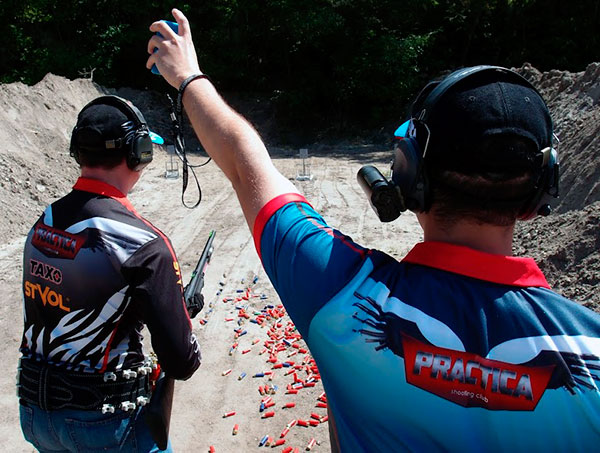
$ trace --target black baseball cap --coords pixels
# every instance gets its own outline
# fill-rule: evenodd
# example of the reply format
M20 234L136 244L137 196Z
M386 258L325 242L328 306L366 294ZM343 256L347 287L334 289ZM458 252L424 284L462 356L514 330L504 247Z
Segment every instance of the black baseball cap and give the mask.
M109 152L113 150L122 152L124 147L128 145L138 131L146 132L153 143L161 144L165 141L158 135L148 130L147 123L140 111L132 104L124 99L113 96L104 96L94 100L85 106L80 112L71 137L71 150L77 150L77 152Z
M521 166L535 168L537 156L542 149L552 146L553 128L549 111L542 97L530 82L514 71L499 67L482 66L462 69L454 72L440 82L433 82L425 87L412 105L411 114L417 130L416 135L425 154L425 162L455 170L467 169L471 170ZM485 141L496 137L515 137L523 140L530 145L531 152L524 153L520 147L517 151L509 146L500 154L483 155L480 151L480 145Z

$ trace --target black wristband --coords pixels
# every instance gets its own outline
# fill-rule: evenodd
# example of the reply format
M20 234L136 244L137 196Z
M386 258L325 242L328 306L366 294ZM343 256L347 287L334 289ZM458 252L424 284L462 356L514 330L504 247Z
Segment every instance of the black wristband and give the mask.
M176 106L177 112L180 113L182 112L182 100L184 92L187 86L193 81L197 79L206 79L212 82L209 76L205 74L193 74L185 79L180 86L178 90L178 94Z

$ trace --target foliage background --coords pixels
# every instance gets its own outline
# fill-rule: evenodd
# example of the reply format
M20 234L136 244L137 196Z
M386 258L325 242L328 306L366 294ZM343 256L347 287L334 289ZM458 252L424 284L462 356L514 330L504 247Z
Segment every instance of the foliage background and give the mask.
M553 69L582 71L589 63L600 60L600 0L489 0L219 0L173 3L161 0L3 0L0 4L0 19L4 40L0 50L0 82L36 83L48 72L72 78L80 77L94 69L93 80L105 86L169 90L163 80L145 69L149 23L160 18L171 19L170 10L175 5L189 17L202 69L211 76L219 89L267 99L281 126L305 135L309 131L332 134L353 135L402 118L410 101L426 81L446 71L473 64L494 64L518 68L526 61L542 71Z

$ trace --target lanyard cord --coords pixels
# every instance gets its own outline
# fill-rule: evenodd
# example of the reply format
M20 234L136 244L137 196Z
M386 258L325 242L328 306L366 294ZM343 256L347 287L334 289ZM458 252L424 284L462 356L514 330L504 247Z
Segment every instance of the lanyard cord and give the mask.
M181 201L184 206L190 209L196 208L200 204L202 197L202 192L198 179L194 169L207 165L211 160L210 156L207 161L201 164L193 165L189 163L186 153L186 146L183 134L182 127L183 114L182 110L181 103L176 107L171 96L167 94L167 96L171 105L171 110L172 132L176 156L181 160L183 166L182 183L183 181ZM188 183L189 173L188 169L190 170L198 188L198 199L195 204L191 205L187 204L184 198Z

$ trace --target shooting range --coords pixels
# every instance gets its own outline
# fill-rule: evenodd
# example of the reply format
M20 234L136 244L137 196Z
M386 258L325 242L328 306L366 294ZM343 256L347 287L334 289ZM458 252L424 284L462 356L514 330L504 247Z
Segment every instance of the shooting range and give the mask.
M524 2L454 2L450 17L447 3L427 1L407 13L400 2L280 2L270 8L259 2L214 2L183 2L180 6L189 17L202 65L225 100L250 121L264 140L276 168L293 183L334 230L339 230L367 248L376 248L399 260L423 237L415 216L407 211L392 223L379 223L355 177L364 164L386 169L392 157L392 136L424 82L465 64L490 63L513 67L540 89L549 104L560 140L561 200L555 215L516 226L514 253L536 258L553 289L600 312L600 134L600 70L597 2ZM176 382L169 435L175 452L235 452L330 451L327 399L317 368L262 268L254 242L230 182L212 161L196 171L202 190L202 201L195 210L181 206L183 166L174 152L170 104L165 95L178 92L144 67L150 21L171 18L167 3L114 2L109 11L97 2L81 0L76 8L59 8L56 2L3 2L0 15L6 25L0 88L0 199L3 215L0 219L0 308L1 356L7 365L0 379L0 447L8 453L30 453L33 449L21 432L15 382L23 322L23 245L28 232L49 204L71 191L80 171L69 154L69 141L79 110L94 98L109 93L131 100L143 113L150 128L167 139L167 146L155 147L154 158L128 197L136 211L169 237L180 264L183 285L188 283L210 231L215 230L214 252L205 277L205 307L191 322L202 352L202 365L188 381ZM190 150L199 146L184 115L183 131ZM191 174L186 199L195 201L196 187ZM194 152L187 154L192 164L202 164L207 157ZM147 353L152 350L149 331L143 331Z

